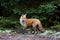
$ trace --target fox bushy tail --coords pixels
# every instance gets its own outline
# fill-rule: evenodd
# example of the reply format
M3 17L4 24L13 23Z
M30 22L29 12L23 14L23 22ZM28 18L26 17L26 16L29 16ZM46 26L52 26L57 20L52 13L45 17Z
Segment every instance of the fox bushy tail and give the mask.
M42 25L41 22L38 26L41 32L44 32L45 30Z

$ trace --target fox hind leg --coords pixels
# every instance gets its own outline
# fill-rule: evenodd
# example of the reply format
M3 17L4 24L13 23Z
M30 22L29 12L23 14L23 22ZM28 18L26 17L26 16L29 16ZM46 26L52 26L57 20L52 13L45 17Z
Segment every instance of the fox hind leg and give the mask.
M34 33L35 34L39 33L37 31L37 25L34 25L33 23Z

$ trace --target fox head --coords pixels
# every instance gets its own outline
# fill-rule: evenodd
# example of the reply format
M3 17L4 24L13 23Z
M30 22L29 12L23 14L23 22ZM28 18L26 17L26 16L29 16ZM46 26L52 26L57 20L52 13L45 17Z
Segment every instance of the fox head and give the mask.
M26 14L25 14L21 16L20 19L26 19Z

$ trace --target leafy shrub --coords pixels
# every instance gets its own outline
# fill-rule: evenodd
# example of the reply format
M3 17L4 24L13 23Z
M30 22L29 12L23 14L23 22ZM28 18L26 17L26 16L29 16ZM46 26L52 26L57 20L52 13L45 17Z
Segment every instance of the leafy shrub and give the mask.
M34 3L32 3L31 5L28 4L29 2L27 3L27 1L26 0L1 0L0 2L1 2L1 6L2 6L2 13L1 13L3 16L4 17L5 14L5 17L9 16L8 17L12 17L12 19L11 18L8 18L8 19L7 18L2 18L2 19L0 18L1 21L0 22L1 23L0 25L3 24L3 27L4 25L10 25L10 26L13 25L17 27L17 25L19 25L19 22L15 21L16 19L18 20L18 18L15 17L15 19L13 19L13 15L15 15L15 16L20 16L21 14L26 14L30 16L27 16L29 18L30 17L30 18L36 18L42 21L41 21L44 27L49 27L57 24L60 24L59 20L60 20L60 17L56 15L54 12L54 10L56 10L56 8L57 8L58 4L60 4L60 0L54 0L54 1L48 2L46 1L46 3L45 2L42 2L42 4L38 3L39 5L37 6L37 4L35 2L36 6L33 6L34 5ZM30 0L30 2L34 2L32 0ZM57 6L54 6L55 3ZM28 5L30 5L28 6ZM32 6L30 7L30 6ZM12 24L10 25L10 24ZM43 0L44 1L44 0ZM28 4L28 5L27 4ZM1 23L2 22L2 23ZM19 26L18 27L19 27Z
M50 27L53 29L58 30L60 31L60 24Z
M1 17L3 18L0 18L0 29L10 29L21 28L21 25L20 25L18 20L16 20L9 18L3 17L5 18Z

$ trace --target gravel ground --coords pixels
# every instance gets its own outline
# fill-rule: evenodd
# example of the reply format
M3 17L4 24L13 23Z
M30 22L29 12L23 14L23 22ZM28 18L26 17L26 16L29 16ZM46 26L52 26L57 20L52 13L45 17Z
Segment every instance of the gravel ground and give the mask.
M60 40L60 36L49 36L37 35L27 35L15 34L6 34L2 33L4 34L0 34L0 40Z
M7 30L3 31L0 30L0 40L60 40L60 32L54 32L50 30L47 31L43 33L35 34L24 34L12 32L11 34L11 30Z

